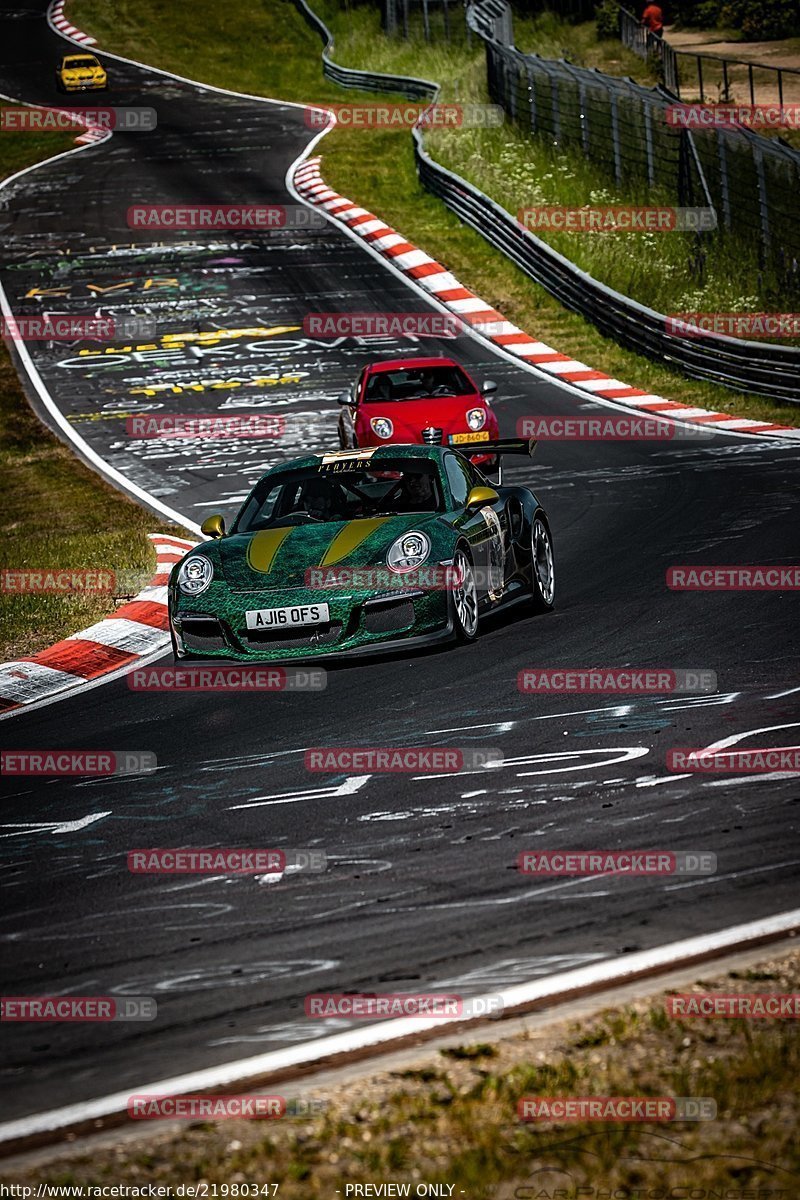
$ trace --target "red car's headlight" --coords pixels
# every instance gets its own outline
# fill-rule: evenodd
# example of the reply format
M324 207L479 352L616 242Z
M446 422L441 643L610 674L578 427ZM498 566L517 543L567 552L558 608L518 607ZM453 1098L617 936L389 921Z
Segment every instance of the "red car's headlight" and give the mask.
M393 424L390 419L383 417L371 418L370 425L372 430L376 436L383 439L387 439L391 437L393 433Z

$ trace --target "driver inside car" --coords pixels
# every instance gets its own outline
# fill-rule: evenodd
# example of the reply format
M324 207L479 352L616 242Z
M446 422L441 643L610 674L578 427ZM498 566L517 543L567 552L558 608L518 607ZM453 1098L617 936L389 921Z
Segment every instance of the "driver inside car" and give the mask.
M347 514L344 495L338 483L313 479L309 482L304 489L302 501L304 511L312 518L319 521L329 521L345 519Z
M431 477L427 474L417 473L404 476L398 492L396 506L398 512L409 512L432 511L435 507L435 496Z

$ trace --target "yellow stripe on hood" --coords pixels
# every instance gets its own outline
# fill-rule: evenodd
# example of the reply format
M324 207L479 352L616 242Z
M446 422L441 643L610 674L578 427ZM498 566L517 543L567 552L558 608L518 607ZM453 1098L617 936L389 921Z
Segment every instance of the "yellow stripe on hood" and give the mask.
M249 542L247 555L249 565L256 571L267 573L271 570L275 557L282 544L295 527L290 526L281 528L263 530L257 533Z
M318 566L326 566L339 561L346 557L356 549L377 529L391 518L385 517L355 519L349 522L333 539Z

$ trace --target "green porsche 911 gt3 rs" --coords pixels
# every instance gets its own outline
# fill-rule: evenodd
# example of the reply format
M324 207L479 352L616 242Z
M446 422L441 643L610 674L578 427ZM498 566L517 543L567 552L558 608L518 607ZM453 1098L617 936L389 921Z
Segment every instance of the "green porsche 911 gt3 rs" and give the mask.
M169 618L174 651L179 659L255 660L268 661L362 654L449 639L475 640L482 614L514 602L526 602L530 611L550 611L554 602L554 561L548 518L528 487L492 485L469 460L470 446L389 445L311 455L274 467L258 481L227 533L221 516L208 517L201 530L212 539L191 550L172 571L169 586ZM531 453L532 443L514 440L491 443L496 453Z

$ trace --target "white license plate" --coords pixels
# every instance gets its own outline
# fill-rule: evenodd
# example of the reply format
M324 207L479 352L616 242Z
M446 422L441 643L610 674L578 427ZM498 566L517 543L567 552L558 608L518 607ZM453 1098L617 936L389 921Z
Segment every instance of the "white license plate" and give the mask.
M317 625L329 622L329 607L327 603L311 604L246 611L246 625L248 629L275 629L309 625Z
M450 436L450 444L456 445L474 442L486 441L490 440L489 435L489 431L478 431L480 432L462 433L454 434Z

